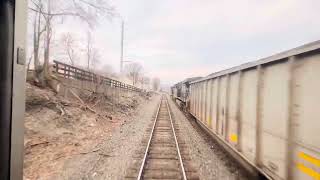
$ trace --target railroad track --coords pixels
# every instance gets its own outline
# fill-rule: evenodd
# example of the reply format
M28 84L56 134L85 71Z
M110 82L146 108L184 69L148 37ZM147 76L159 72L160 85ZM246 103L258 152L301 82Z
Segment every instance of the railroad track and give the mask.
M195 169L190 165L191 161L186 150L186 144L178 138L179 134L179 128L175 128L175 123L173 122L169 106L166 97L162 96L160 104L157 111L156 116L152 125L151 130L149 130L149 134L146 145L143 152L142 150L138 154L143 155L140 163L136 163L136 167L139 165L139 168L133 168L138 172L136 173L132 173L126 176L126 178L142 180L140 179L184 179L182 180L191 179L199 179ZM141 156L137 156L141 158Z

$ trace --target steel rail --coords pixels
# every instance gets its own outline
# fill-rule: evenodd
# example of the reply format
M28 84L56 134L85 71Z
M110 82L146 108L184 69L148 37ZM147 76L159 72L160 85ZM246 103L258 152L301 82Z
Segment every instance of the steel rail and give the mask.
M170 110L168 103L167 97L164 97L164 99L162 95L161 99L161 103L160 101L159 105L155 119L153 125L148 142L144 155L143 161L142 161L137 179L137 180L141 180L142 178L144 168L147 158L149 151L150 146L154 132L154 131L159 114L160 108L163 100L165 100L165 101L169 116L171 127L173 134L177 151L180 165L183 177L184 180L187 180L186 174L182 159L179 146L176 135L175 130L173 124L172 118Z
M171 125L174 136L176 146L178 154L180 164L182 173L183 175L183 179L186 180L187 180L187 179L183 163L181 155L179 146L176 135L175 130L173 124L172 118L170 110L168 103L167 97L165 97L165 100L169 115Z
M146 161L149 150L149 149L153 135L155 127L158 117L163 98L161 96L161 98L158 108L155 119L154 118L154 123L152 129L148 142L144 155L144 157L142 163L140 167L139 173L137 179L138 180L140 180L142 177L143 171Z

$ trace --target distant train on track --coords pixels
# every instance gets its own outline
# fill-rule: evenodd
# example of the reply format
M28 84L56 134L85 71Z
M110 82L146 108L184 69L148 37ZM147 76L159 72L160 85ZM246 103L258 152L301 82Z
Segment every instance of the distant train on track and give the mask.
M202 78L189 78L171 87L171 96L181 107L192 115L197 121L225 150L248 170L253 173L274 179L292 179L297 180L320 179L320 40L303 46L256 61L248 63L222 71L214 73Z
M194 77L192 78L188 78L183 81L176 84L171 88L171 93L175 99L179 106L185 110L186 110L188 99L190 87L190 82L194 81L201 78L202 77Z

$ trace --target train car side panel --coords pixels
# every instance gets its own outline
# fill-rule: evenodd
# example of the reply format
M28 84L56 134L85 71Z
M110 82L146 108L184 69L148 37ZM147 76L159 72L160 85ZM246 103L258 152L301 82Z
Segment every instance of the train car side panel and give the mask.
M208 80L206 81L205 82L205 103L204 107L205 105L204 112L204 124L208 125L208 113L207 115L209 104L209 100L208 96L209 97L208 93L209 93L208 89L209 85L209 80Z
M203 105L203 82L202 82L200 83L199 84L199 102L200 100L199 107L199 113L198 111L199 115L199 120L202 121L202 117Z
M198 111L197 113L198 109L198 103L199 99L198 92L198 85L196 84L194 84L194 89L195 89L194 93L195 103L194 101L195 105L194 103L195 113L194 111L195 117L198 117Z
M211 101L212 101L211 115L212 126L210 127L214 133L215 131L216 133L217 123L217 116L218 100L217 102L218 96L218 79L213 79L213 84L211 92L212 91Z
M195 113L195 117L199 118L198 117L198 111L199 107L198 109L199 97L198 90L198 86L196 83L194 86L195 90L194 95L195 93L195 106L194 104L195 108L195 112L193 113Z
M205 125L206 123L206 116L205 118L206 112L206 103L207 99L206 92L206 81L204 81L200 84L202 84L201 88L202 92L202 98L201 113L201 120Z
M211 114L212 100L211 96L212 98L212 85L213 81L212 80L208 80L207 93L207 101L208 99L207 104L206 114L207 122L207 126L210 127L212 126L212 119Z
M238 142L238 122L239 124L238 115L238 105L239 91L238 86L239 88L239 75L237 74L233 74L230 76L229 89L229 100L228 104L229 124L229 128L227 141L232 145L233 145L235 148Z
M198 100L197 93L197 89L196 85L192 85L193 89L193 93L192 91L194 102L193 103L193 107L194 111L193 112L196 117L197 105L197 98Z
M198 83L196 87L197 87L197 109L196 114L198 119L200 120L200 112L201 98L201 93L200 95L201 91L200 83Z
M219 101L218 113L219 115L217 125L218 125L218 129L217 133L223 137L225 133L226 119L226 99L227 81L227 76L222 76L224 77L220 78L219 85L219 96L218 103Z
M190 86L190 107L189 112L192 114L194 114L194 87L192 86Z
M207 89L208 85L208 81L205 81L203 85L204 87L203 86L204 92L204 98L203 113L203 123L206 124L207 124L207 114L208 100L209 102L208 97L208 93Z
M242 129L241 139L241 149L243 153L251 162L255 162L256 146L256 115L257 93L257 71L255 70L251 70L243 72L242 88L241 95L242 96L240 110L241 111Z
M197 100L196 93L196 88L193 84L191 87L192 87L191 94L193 100L191 101L192 105L192 107L193 111L192 112L194 116L196 112L196 98Z
M285 179L286 167L286 154L288 118L288 93L289 87L287 82L289 82L289 66L287 62L284 63L267 66L263 68L262 82L263 86L261 90L261 120L262 132L260 141L262 153L261 154L261 159L263 167L267 169L281 178Z
M294 68L295 79L294 84L293 121L295 147L293 155L294 159L292 166L295 179L320 179L320 138L319 133L320 121L320 114L319 112L320 108L319 104L320 100L320 55L313 55L315 56L304 57L296 59L296 64Z
M319 112L320 108L319 106L320 98L320 54L315 57L305 58L305 60L298 60L300 64L297 68L296 77L297 75L296 82L296 103L299 105L295 107L298 114L297 118L299 118L297 123L299 124L297 133L298 141L306 145L309 145L315 148L320 148L320 140L319 136L314 136L315 134L319 134L320 121L320 114Z
M200 108L199 115L199 119L202 123L203 121L203 116L204 108L203 110L204 106L204 88L203 86L204 82L200 82L202 83L199 83L200 89L199 87L200 91L200 100L201 98L200 103L200 105L199 110Z
M192 87L192 92L191 93L193 98L193 102L191 102L193 105L193 113L195 116L196 112L196 103L197 99L196 92L196 86L194 85L190 86Z

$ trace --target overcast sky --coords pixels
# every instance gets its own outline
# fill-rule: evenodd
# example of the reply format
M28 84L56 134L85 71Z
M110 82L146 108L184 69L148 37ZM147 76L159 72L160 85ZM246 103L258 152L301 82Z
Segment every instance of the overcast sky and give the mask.
M261 58L320 39L320 21L319 0L230 0L163 0L159 1L151 0L115 0L110 3L114 5L125 21L125 59L143 64L146 75L159 77L163 83L168 84L174 83L193 76L204 76L217 71ZM101 49L102 64L111 64L115 70L119 72L120 40L121 24L120 19L116 18L111 21L101 21L99 26L94 29L96 45ZM80 37L85 38L85 30L75 24L69 24L65 31L71 31Z

